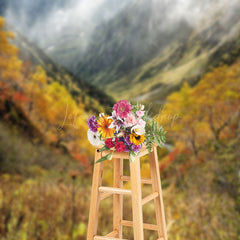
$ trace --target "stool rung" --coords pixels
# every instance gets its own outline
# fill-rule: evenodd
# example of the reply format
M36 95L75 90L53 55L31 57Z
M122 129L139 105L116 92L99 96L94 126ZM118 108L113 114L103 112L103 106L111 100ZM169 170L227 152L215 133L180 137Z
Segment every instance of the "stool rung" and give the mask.
M157 192L155 192L151 194L142 199L142 205L146 204L147 203L157 197L158 197L159 193Z
M141 178L141 183L146 184L152 184L152 180L147 178ZM124 181L131 181L130 177L128 176L121 176L121 180Z
M153 224L143 223L143 228L146 229L151 230L158 231L158 226ZM121 220L121 224L122 226L133 227L133 221L123 220Z
M101 192L100 196L100 200L102 200L110 196L112 196L112 193L104 192L105 193Z
M118 238L108 237L100 236L96 236L95 235L94 240L128 240L126 239Z
M109 187L99 187L99 192L109 193L114 194L124 194L131 195L131 190L119 188Z
M115 230L111 232L104 236L105 237L115 237L118 233L119 232Z

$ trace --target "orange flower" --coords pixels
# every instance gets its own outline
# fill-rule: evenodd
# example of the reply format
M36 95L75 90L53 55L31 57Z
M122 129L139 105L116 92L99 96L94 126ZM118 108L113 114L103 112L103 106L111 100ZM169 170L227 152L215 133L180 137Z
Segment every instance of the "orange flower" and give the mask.
M103 139L104 138L112 138L115 131L115 128L109 128L109 127L113 121L112 119L109 119L105 116L103 116L97 120L98 126L99 124L98 130L100 133Z

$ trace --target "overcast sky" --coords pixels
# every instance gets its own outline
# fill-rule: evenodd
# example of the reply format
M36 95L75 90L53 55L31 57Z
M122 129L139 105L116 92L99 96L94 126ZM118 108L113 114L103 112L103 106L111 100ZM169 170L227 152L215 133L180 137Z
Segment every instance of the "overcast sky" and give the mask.
M123 8L130 0L91 0L93 1L85 0L54 0L7 0L8 4L5 16L8 22L14 26L21 32L28 36L32 40L38 43L41 47L45 47L50 44L63 34L70 37L80 37L84 39L87 39L96 25L103 21L107 21Z
M30 39L42 47L46 49L60 39L60 38L67 37L79 38L87 45L90 36L95 26L101 22L110 20L113 16L123 9L125 6L134 2L144 2L147 4L153 4L169 11L166 15L168 19L168 22L173 22L183 18L191 24L195 24L203 15L210 15L218 6L224 6L223 8L226 12L223 14L229 14L229 9L240 0L54 0L6 0L8 5L5 15L8 22L16 27L21 32L25 34ZM158 7L155 8L155 15L160 14ZM171 5L171 8L165 8L161 6Z

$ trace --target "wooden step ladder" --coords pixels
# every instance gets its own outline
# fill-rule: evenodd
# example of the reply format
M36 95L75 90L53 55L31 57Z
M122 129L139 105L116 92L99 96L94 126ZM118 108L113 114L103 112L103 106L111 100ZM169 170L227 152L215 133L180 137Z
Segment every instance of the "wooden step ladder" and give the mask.
M105 240L112 239L110 240L120 239L124 240L122 237L122 226L133 227L134 240L144 240L144 236L143 229L154 230L158 232L158 240L167 240L167 236L163 201L157 153L157 147L155 144L149 157L151 175L151 179L141 178L140 169L140 158L148 153L147 149L143 147L134 162L130 163L130 176L123 176L123 159L129 159L129 155L125 152L121 153L115 152L113 154L113 165L114 176L113 187L107 187L101 186L102 182L103 162L97 163L94 166L90 207L88 227L87 240ZM100 201L112 195L113 195L113 231L104 236L97 236L98 216ZM154 200L157 224L143 223L142 206L152 200ZM123 194L131 195L132 199L132 205L133 221L123 220ZM152 184L153 193L142 199L141 183L146 184ZM100 152L98 147L95 154L95 162L105 155L109 153L109 151ZM131 181L131 190L123 189L123 181Z

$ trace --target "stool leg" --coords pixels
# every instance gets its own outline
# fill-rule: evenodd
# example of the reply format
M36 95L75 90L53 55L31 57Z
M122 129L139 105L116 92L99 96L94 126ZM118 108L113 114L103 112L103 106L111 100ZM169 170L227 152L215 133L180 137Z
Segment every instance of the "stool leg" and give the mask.
M132 203L133 221L134 239L137 240L142 240L144 239L143 230L143 224L142 205L142 200L141 183L140 164L140 158L137 157L133 163L130 163L130 168L132 196Z
M100 199L99 186L100 188L102 182L103 162L101 162L94 165L93 177L92 184L91 199L89 215L88 230L87 236L87 240L93 240L95 235L97 234L98 216ZM99 159L101 158L101 153L100 153L96 151L95 156L95 162Z
M164 205L163 206L162 192L160 176L159 167L158 161L157 150L156 146L155 146L149 157L150 161L150 169L151 173L152 183L153 192L158 192L159 194L159 196L158 197L154 199L156 215L156 217L158 228L158 235L159 239L162 239L167 240L166 224L165 220Z
M121 238L122 238L122 228L121 223L123 211L123 195L121 194L113 194L113 230L116 230L118 233L116 237ZM123 186L123 183L121 179L120 178L123 174L123 159L118 158L114 158L113 160L114 164L114 176L113 187L120 188L124 187Z

